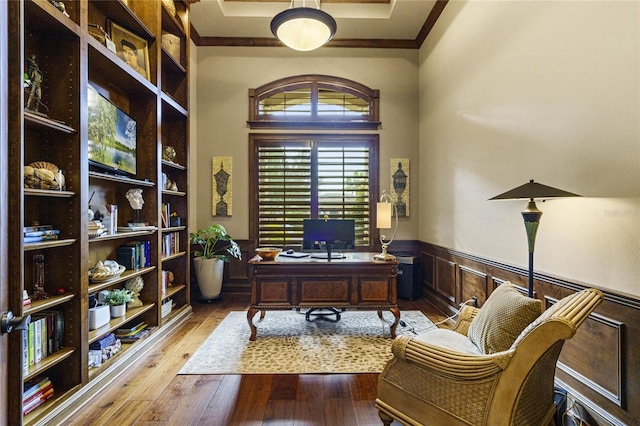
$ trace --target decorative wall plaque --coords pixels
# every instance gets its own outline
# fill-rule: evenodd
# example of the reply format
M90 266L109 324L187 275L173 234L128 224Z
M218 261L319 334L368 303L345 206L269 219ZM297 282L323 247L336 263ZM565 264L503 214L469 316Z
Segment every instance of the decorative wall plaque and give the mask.
M390 195L396 204L398 215L398 217L409 217L410 209L409 210L410 202L410 181L409 177L410 171L409 162L409 158L390 158Z
M212 157L212 216L232 216L232 157Z

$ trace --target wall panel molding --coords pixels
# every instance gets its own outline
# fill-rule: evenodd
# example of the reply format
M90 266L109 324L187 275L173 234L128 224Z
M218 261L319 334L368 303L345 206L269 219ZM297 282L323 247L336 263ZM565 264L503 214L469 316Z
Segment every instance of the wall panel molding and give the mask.
M596 413L605 413L608 419L614 419L614 423L623 425L640 424L640 298L600 288L603 292L605 300L577 331L574 337L565 343L558 362L556 377L561 385L565 386L578 401ZM439 246L422 242L418 247L423 266L428 269L434 266L433 283L423 276L422 289L424 296L445 313L453 312L468 297L476 293L481 307L494 288L506 280L526 291L528 270ZM599 288L598 283L585 283L549 275L534 273L534 297L543 300L546 307L573 293L590 287ZM441 289L450 289L452 277L443 272L453 267L458 271L457 276L455 298L443 297L443 293L454 295ZM484 285L487 290L484 298L480 293Z

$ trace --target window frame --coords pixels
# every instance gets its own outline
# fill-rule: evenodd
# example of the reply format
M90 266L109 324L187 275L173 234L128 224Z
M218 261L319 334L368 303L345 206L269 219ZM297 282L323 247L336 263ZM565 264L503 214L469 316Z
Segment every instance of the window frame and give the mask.
M328 129L377 130L381 124L379 120L379 90L373 89L352 80L333 76L319 75L302 75L283 78L249 90L249 119L247 123L251 129L263 128L294 129ZM289 91L309 89L310 95L311 113L309 117L289 117L276 119L268 115L261 115L259 107L261 101L277 94ZM343 92L354 96L366 101L369 107L369 114L355 119L350 119L340 115L332 116L318 116L318 106L319 92L322 88L338 92Z
M259 234L259 191L258 172L259 162L258 149L261 144L272 144L283 145L289 142L294 143L299 143L304 140L325 143L335 141L340 144L339 138L348 139L340 145L348 145L348 140L355 141L368 144L370 149L369 158L369 238L368 245L359 246L355 247L355 251L368 252L375 251L378 234L378 229L374 226L377 222L376 207L379 191L379 134L351 134L347 135L333 134L279 134L249 133L249 156L250 160L249 171L250 196L249 203L250 215L249 238L258 244ZM317 162L311 168L318 167ZM318 206L309 206L313 208Z

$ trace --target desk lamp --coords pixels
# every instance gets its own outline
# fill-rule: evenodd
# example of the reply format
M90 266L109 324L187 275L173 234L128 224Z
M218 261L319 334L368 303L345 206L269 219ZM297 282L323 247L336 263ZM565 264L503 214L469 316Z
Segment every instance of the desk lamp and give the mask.
M541 199L561 197L575 197L579 195L535 182L532 178L528 183L515 188L491 198L488 200L500 200L529 198L528 206L521 212L523 217L528 240L529 261L528 268L528 296L533 298L533 260L535 240L537 231L542 213L537 207L534 200L536 198Z
M398 217L396 204L393 201L392 197L388 194L386 190L383 190L380 200L377 204L377 229L390 229L391 227L392 212L395 212L395 226L392 237L389 241L385 241L387 236L380 234L380 240L382 247L382 252L374 256L374 259L388 261L394 260L397 258L387 252L388 247L394 239L398 225Z

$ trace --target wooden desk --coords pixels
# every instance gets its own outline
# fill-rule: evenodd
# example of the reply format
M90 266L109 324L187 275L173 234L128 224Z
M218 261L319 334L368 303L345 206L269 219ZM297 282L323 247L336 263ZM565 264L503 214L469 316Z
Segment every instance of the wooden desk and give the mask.
M323 308L332 307L339 309L373 310L380 316L383 309L391 311L395 319L390 328L391 337L394 338L397 325L400 319L400 312L397 304L396 285L397 261L378 261L373 259L374 253L348 253L344 259L338 259L288 258L279 255L275 261L259 261L255 258L249 261L252 291L251 304L247 312L247 318L251 331L250 340L255 340L257 329L253 322L253 318L257 312L261 312L260 319L264 318L266 310L278 310Z

